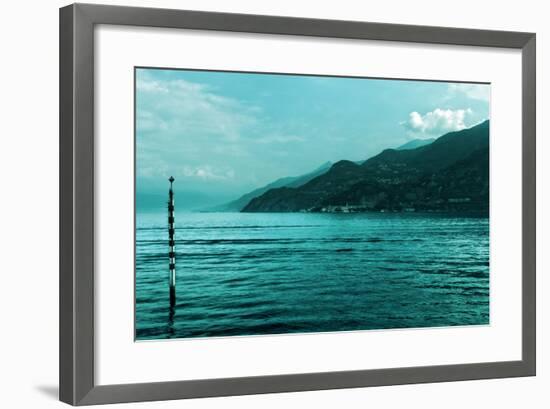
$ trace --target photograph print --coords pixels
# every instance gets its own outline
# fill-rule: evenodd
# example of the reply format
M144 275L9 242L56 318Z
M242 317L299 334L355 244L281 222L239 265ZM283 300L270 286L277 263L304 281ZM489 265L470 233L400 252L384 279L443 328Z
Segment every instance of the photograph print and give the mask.
M135 67L135 340L145 340L406 329L486 325L490 324L489 259L489 175L490 84L442 81L196 70Z

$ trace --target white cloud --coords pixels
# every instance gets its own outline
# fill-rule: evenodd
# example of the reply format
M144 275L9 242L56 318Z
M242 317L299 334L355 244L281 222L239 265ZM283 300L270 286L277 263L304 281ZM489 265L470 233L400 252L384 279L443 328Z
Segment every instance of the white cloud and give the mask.
M243 143L243 139L251 139L263 113L258 107L239 100L221 95L217 89L206 84L171 78L157 78L145 71L140 71L136 83L137 94L136 128L138 167L138 176L147 180L163 179L171 175L187 178L189 184L224 183L235 180L233 169L216 165L225 162L229 156L234 162L236 157L247 156L247 144Z
M234 178L235 174L234 169L226 169L224 170L216 169L209 165L202 166L184 166L182 170L182 175L186 177L192 178L196 178L204 180L226 180Z
M306 140L302 137L297 135L284 135L275 134L253 139L255 140L253 141L260 144L285 144L295 142L302 142Z
M136 82L136 88L138 91L151 92L164 93L168 93L168 88L167 88L160 82L159 81L147 80L140 77Z
M164 131L168 129L168 124L163 119L158 117L151 112L142 109L136 112L137 116L138 129L142 132L153 132Z
M439 136L448 132L460 130L467 127L465 119L472 114L472 109L459 109L455 110L436 108L436 109L423 115L415 111L410 113L408 120L400 123L410 132L408 133L416 137L426 137Z
M450 99L458 94L462 94L466 96L471 99L485 101L489 101L490 97L490 84L479 84L457 83L451 83L448 88L449 94L449 99Z
M245 128L256 124L257 107L244 105L240 101L218 95L208 86L179 79L164 80L160 81L150 77L144 73L141 73L135 85L138 91L139 107L137 114L137 129L141 132L155 132L159 138L163 135L192 135L204 137L215 136L218 140L222 138L229 141L235 141L240 138Z

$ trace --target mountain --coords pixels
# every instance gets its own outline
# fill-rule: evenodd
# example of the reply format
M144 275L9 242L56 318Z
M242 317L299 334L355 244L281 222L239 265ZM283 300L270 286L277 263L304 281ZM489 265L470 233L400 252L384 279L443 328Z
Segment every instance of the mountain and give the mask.
M428 139L415 139L408 142L396 148L396 150L405 150L416 149L416 148L430 144L436 140L436 138L430 138Z
M312 179L324 173L329 170L332 164L331 162L326 162L313 171L303 175L298 176L281 178L269 184L245 194L233 201L209 209L209 211L234 211L239 212L253 199L272 189L283 187L287 187L296 188L301 186L308 182Z
M388 149L360 164L345 160L335 163L327 172L312 179L300 187L294 188L285 186L271 189L253 199L243 208L244 212L346 211L385 210L389 211L410 210L477 210L486 211L488 207L489 181L489 120L471 128L445 134L430 144L413 149L398 150Z

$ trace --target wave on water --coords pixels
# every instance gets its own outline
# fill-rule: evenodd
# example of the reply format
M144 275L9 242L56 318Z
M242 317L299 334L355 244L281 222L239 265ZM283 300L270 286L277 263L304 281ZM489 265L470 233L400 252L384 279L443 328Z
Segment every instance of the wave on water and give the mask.
M166 215L139 220L136 232L136 339L153 339L337 331L489 324L489 225L488 218L417 215L398 218L391 216L333 216L326 214L214 214L202 213L177 216L176 237L177 304L172 311L168 304L168 265Z

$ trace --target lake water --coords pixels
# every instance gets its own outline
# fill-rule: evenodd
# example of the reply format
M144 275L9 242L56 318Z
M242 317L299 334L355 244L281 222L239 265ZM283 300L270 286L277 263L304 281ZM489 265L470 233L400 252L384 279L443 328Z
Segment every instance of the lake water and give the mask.
M136 336L138 340L153 339L315 332L489 324L489 219L473 215L458 215L402 213L324 214L306 213L285 214L249 213L176 213L176 237L177 303L172 310L169 305L168 272L167 215L138 213L136 237Z

